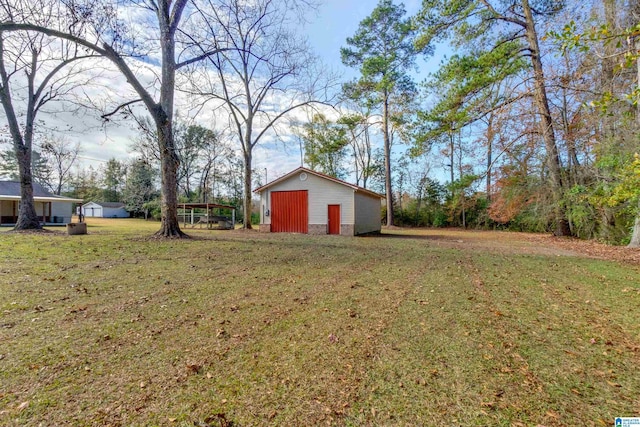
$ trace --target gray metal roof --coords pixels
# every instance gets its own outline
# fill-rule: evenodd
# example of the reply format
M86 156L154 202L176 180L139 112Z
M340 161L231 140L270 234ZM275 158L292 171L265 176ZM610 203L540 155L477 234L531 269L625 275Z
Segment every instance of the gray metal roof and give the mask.
M20 196L20 183L16 181L0 181L0 195L9 196ZM53 195L44 189L39 183L33 182L34 197L53 197Z
M40 184L33 182L34 197L34 201L43 202L74 202L78 203L82 202L82 199L71 198L52 194L46 190ZM0 181L0 200L10 200L19 201L21 198L20 187L20 183L16 181Z
M92 203L96 204L105 208L121 208L125 206L124 203L120 202L101 202L93 201Z

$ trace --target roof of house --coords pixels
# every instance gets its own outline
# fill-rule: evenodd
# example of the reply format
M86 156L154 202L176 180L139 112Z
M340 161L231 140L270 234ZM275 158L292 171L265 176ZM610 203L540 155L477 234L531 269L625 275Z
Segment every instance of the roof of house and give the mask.
M53 202L58 201L63 202L81 202L82 200L52 194L46 190L43 186L38 183L34 182L33 183L34 200L41 202ZM20 183L16 181L0 181L0 200L20 200L21 196Z
M17 196L19 197L21 193L20 188L20 182L16 181L0 181L0 195L11 196ZM52 196L43 186L36 182L33 182L33 187L34 197L47 197Z
M85 206L91 203L98 205L104 208L124 208L124 203L120 202L99 202L94 201L84 204L84 206Z
M346 186L354 190L354 191L369 195L373 197L384 199L384 196L354 184L349 183L328 175L302 167L298 167L298 168L281 177L274 180L254 190L254 192L259 193L268 188L276 184L284 181L295 175L300 172L303 172L314 175L332 182Z

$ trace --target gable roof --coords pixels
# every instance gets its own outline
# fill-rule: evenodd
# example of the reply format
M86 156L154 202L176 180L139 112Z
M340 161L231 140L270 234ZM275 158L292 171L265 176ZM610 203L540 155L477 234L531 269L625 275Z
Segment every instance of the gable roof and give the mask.
M104 208L124 208L124 203L120 202L100 202L92 201L85 204L83 205L86 206L89 204L93 204L98 205Z
M384 199L385 197L379 194L359 186L349 183L328 175L303 167L299 167L294 170L254 190L254 192L259 193L274 185L287 180L298 173L303 172L314 175L321 178L350 188L357 192L359 192L374 197Z
M82 202L82 200L55 195L50 193L41 185L39 183L33 182L34 201L43 202L54 202L58 201L63 202ZM16 181L0 181L0 200L20 200L21 198L20 183Z
M20 197L21 193L20 188L20 182L16 181L0 181L0 195L7 196L15 196ZM34 197L48 197L53 196L49 192L45 190L43 186L36 182L33 182L33 187Z

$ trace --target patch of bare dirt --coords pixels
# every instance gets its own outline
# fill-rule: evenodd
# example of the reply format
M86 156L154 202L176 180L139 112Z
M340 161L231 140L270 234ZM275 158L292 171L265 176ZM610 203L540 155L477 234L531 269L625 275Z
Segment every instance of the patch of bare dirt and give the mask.
M615 246L604 244L599 242L576 239L576 238L557 237L549 235L523 234L526 239L537 244L552 247L561 250L566 250L591 258L610 260L640 265L640 248L631 248L624 246Z
M422 239L431 241L433 245L465 249L485 250L489 251L554 256L575 256L609 260L640 265L640 249L608 245L593 241L588 241L572 238L556 237L551 235L500 231L489 231L467 230L451 228L445 229L407 229L396 228L385 230L383 236L402 238Z

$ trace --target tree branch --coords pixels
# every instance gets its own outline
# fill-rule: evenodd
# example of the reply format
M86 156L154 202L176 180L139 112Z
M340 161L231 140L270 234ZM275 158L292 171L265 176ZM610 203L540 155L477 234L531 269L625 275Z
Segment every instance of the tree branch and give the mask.
M231 48L219 48L205 52L202 54L176 64L176 70L186 66L197 62L212 56L226 51L235 50Z
M482 4L484 4L487 9L494 17L494 19L502 20L508 22L513 23L522 27L525 28L527 27L527 22L511 17L505 15L500 13L486 0L480 0Z
M136 100L129 101L118 106L112 111L101 115L101 119L108 120L108 118L115 114L120 110L133 104L140 102L142 102L142 99L134 99Z
M123 74L129 83L138 94L149 110L153 111L157 108L157 104L148 92L136 77L133 72L123 59L111 46L106 43L101 47L97 44L88 41L80 37L67 33L32 24L21 24L10 22L0 23L0 32L5 31L32 31L67 40L88 48L110 60Z

